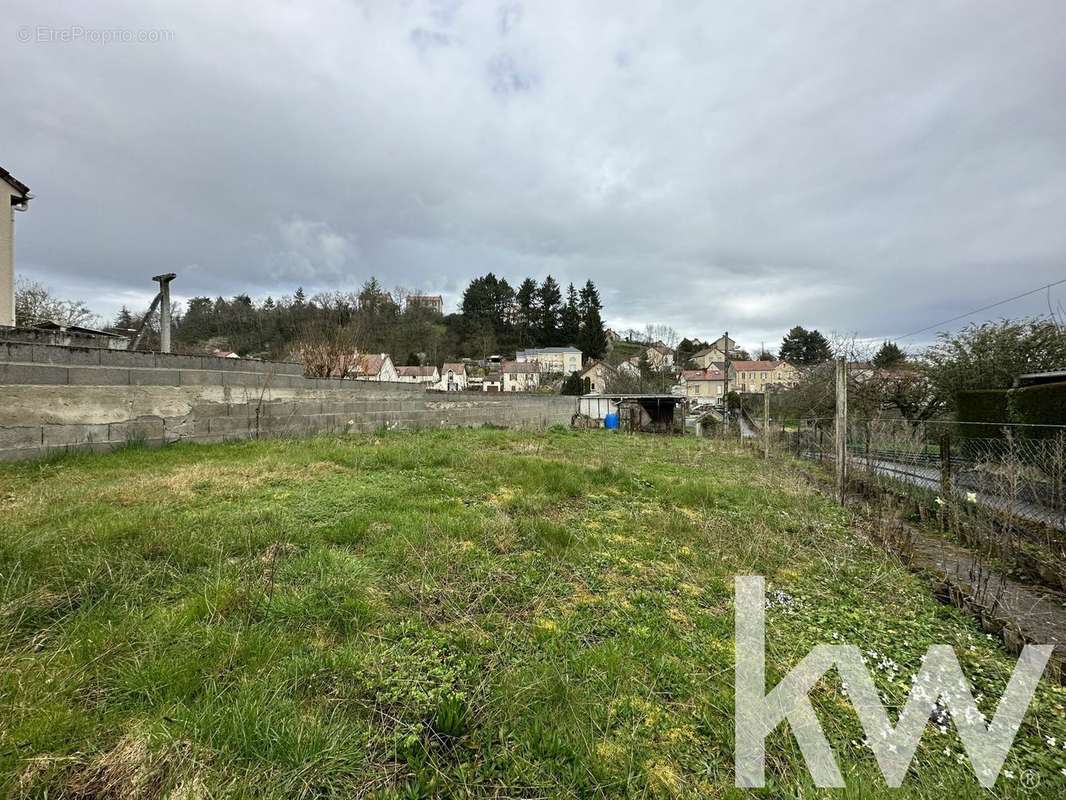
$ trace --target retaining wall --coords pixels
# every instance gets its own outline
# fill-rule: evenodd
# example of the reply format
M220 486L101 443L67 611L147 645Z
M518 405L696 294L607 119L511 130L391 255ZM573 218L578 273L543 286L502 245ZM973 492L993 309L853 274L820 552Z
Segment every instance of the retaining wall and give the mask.
M303 378L300 364L294 364L17 343L0 343L0 461L39 457L60 450L107 450L135 441L156 445L179 441L216 442L232 438L374 431L385 427L402 429L493 424L506 427L541 428L556 424L569 425L577 404L572 397L530 395L426 392L421 385Z

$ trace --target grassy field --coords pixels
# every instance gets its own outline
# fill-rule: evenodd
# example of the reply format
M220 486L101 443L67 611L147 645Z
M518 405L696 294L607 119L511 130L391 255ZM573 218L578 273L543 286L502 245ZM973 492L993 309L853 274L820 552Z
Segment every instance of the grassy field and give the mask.
M852 642L864 648L883 694L899 704L928 644L954 644L986 715L991 716L1014 661L960 612L935 603L924 584L869 546L840 509L811 489L795 466L762 462L724 442L557 431L543 434L467 430L128 450L0 467L0 659L0 795L100 798L315 797L733 797L733 575L764 574L768 587L768 673L774 682L816 643ZM888 791L835 676L824 679L812 695L853 797L985 797L952 729L929 725L903 791ZM1060 797L1066 780L1066 691L1042 684L995 790L1001 796ZM815 796L791 734L780 728L770 739L766 796Z

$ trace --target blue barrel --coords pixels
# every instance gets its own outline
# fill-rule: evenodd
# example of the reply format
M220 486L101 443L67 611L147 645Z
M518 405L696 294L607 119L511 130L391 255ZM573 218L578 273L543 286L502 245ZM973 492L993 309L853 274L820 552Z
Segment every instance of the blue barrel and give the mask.
M610 430L616 430L619 426L619 415L616 413L608 413L604 419L604 428Z

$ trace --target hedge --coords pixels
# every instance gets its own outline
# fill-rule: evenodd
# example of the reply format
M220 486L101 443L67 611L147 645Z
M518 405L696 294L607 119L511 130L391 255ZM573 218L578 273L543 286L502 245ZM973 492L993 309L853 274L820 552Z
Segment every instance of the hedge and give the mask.
M1007 423L1010 419L1008 407L1008 389L979 389L960 391L956 396L957 421L961 423ZM958 425L959 436L963 438L978 438L983 439L1004 437L1002 427L988 424L972 425Z
M1066 425L1066 382L1059 382L1009 390L1008 405L1009 418L1012 422L1032 425ZM1054 436L1057 430L1048 428L1035 428L1024 432L1028 436L1040 438Z

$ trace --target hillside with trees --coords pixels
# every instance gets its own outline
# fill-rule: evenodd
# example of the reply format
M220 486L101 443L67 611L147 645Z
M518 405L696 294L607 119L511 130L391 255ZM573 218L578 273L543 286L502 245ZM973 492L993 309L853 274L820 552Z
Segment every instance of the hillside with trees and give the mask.
M261 358L289 358L306 338L318 340L327 332L364 352L389 352L399 363L410 361L413 353L428 364L465 357L480 358L495 354L509 355L522 348L575 345L590 357L602 357L607 348L599 291L590 279L580 289L571 284L564 291L550 274L538 283L533 277L524 279L516 291L506 279L490 273L473 279L464 291L457 313L441 315L419 303L409 301L413 294L401 289L386 290L376 278L369 279L356 293L330 292L307 297L301 288L291 296L257 302L245 294L229 298L192 297L176 322L175 343L186 350L223 349ZM123 319L126 328L137 320Z

